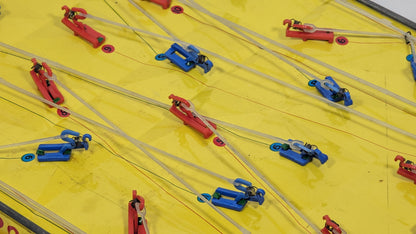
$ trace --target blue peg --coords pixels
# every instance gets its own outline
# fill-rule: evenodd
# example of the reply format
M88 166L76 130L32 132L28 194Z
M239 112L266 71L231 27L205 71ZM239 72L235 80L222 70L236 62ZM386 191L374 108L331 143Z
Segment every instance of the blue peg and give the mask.
M73 149L83 148L88 151L89 145L87 138L90 142L92 138L90 134L84 134L82 137L82 141L79 133L71 130L63 130L60 135L62 140L69 143L53 144L39 144L37 151L38 158L37 156L39 162L52 161L67 161L70 159L71 153ZM68 136L72 135L72 138L68 137Z
M348 106L353 104L350 94L348 90L344 88L340 88L340 86L334 81L332 77L328 76L327 76L323 82L321 82L317 80L312 80L308 82L308 86L316 87L321 94L330 101L337 102L344 100L344 106Z
M303 142L289 139L288 141L294 146L292 147L288 144L282 144L280 148L279 149L279 154L284 157L297 163L303 166L312 161L313 158L317 158L323 165L328 159L327 155L322 153L316 146L308 144L303 144Z

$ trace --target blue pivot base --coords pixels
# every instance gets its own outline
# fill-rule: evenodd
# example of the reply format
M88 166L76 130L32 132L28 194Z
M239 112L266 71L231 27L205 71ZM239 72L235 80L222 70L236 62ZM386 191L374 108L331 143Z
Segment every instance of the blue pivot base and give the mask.
M293 149L287 144L283 144L279 152L280 155L299 164L300 165L305 166L305 165L313 160L313 158L317 158L323 165L328 159L327 155L322 153L317 147L309 144L302 145L302 144L296 142L293 145L298 148L297 150ZM289 141L294 141L290 139L289 139Z
M353 104L350 94L348 90L344 88L340 88L340 86L334 81L332 77L328 76L323 80L325 81L321 83L321 82L317 80L313 80L309 81L308 85L314 87L316 87L321 94L327 99L334 102L338 102L344 100L344 104L345 106L349 106Z
M263 204L264 200L265 191L262 189L258 189L251 184L251 183L240 178L237 178L233 183L236 188L244 192L240 192L227 189L221 187L217 188L212 197L212 204L222 207L238 211L240 211L244 208L248 201L252 201L257 202L261 205ZM232 197L234 199L228 199Z
M213 63L209 60L208 60L206 56L200 54L199 50L195 47L191 45L188 46L186 50L176 43L171 45L171 46L165 54L166 57L173 63L182 69L183 71L188 72L197 65L204 69L204 73L209 72L213 66Z
M237 211L241 211L243 209L247 202L247 200L244 200L244 193L234 191L219 187L215 191L215 192L212 197L212 204L229 209ZM235 199L228 199L223 197L228 197L233 198Z
M37 150L37 154L38 156L37 158L39 162L52 161L67 161L70 159L72 148L71 144L67 143L62 143L64 144L40 144ZM51 151L55 151L56 152L51 152Z
M80 133L69 130L62 131L60 136L62 140L69 143L53 144L39 144L37 151L38 158L37 156L39 162L62 161L68 161L70 158L72 150L75 149L83 148L88 151L89 145L87 139L91 142L92 137L88 134L84 134L81 139ZM74 136L72 138L68 137L70 135Z

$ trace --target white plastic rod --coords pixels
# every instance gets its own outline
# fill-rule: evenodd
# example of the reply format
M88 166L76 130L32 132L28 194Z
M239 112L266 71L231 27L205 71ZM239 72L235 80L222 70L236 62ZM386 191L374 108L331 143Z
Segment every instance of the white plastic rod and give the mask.
M139 218L140 216L145 230L145 232L146 234L150 234L148 227L147 221L145 215L146 217L146 208L144 207L142 212L140 209L140 205L137 201L135 204L135 206L136 212Z
M53 140L60 139L62 139L61 138L60 134L59 136L55 136L51 137L38 139L29 141L22 142L16 143L11 144L3 145L0 146L0 150L5 149L11 148L14 147L18 147L26 145L39 143ZM63 135L63 137L67 137L67 135Z
M28 207L38 213L42 216L47 218L47 219L52 221L58 226L71 233L78 234L83 234L87 233L70 223L64 219L38 203L4 182L0 180L0 190L4 193Z
M413 41L409 41L410 46L412 55L413 55L413 62L415 62L416 64L416 54L415 43Z
M376 17L377 16L372 15L368 12L353 5L344 0L333 0L336 2L341 5L362 15L391 29L395 31L404 36L407 33L395 26L389 21L385 19L381 19ZM416 39L414 36L410 36L411 40L415 41Z
M279 143L291 144L292 143L287 140L277 137L261 132L246 128L233 124L223 121L206 116L203 116L203 117L212 122L218 125L221 125L230 127L247 133L261 137L272 140Z
M391 34L383 33L370 32L360 31L348 30L340 29L326 28L322 28L316 27L315 26L314 31L318 30L330 32L345 34L349 34L362 35L378 37L393 38L404 39L404 36L402 35ZM315 25L305 23L304 25L310 25L314 26Z
M161 154L175 160L183 163L211 175L228 182L228 183L232 184L234 181L234 179L228 178L219 174L202 167L192 163L188 161L178 157L172 154L166 152L160 149L150 145L143 143L144 146Z

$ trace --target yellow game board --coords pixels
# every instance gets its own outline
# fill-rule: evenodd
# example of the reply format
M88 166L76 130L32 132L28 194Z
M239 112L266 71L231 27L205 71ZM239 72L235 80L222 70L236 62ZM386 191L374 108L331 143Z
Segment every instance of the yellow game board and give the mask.
M66 129L93 136L88 150L74 150L69 161L55 162L21 161L22 156L29 153L36 154L39 143L0 149L1 181L37 203L37 208L31 208L24 197L0 192L0 201L51 233L128 233L128 205L134 190L145 199L147 225L150 233L314 233L324 227L323 215L328 215L347 233L416 233L416 188L413 181L397 174L399 162L393 161L397 154L413 161L416 156L415 83L410 65L405 57L412 52L404 39L375 36L354 36L335 31L334 42L285 37L284 19L294 19L320 27L401 35L335 1L328 0L288 1L223 0L195 1L210 12L327 64L323 66L259 37L244 37L208 15L178 0L173 0L170 6L181 6L184 11L180 15L149 1L133 1L173 35L168 34L127 0L53 1L48 0L30 1L0 1L0 53L0 68L1 146L59 135ZM60 8L65 5L85 9L89 15L183 41L193 45L214 64L207 74L199 66L186 73L168 60L156 60L155 56L166 52L173 45L171 41L91 18L78 20L105 36L105 42L97 47L77 36L61 22L65 12ZM241 212L216 206L217 210L197 200L195 192L213 194L218 187L238 191L231 182L240 177L265 192L263 205L249 200ZM49 65L61 85L56 85L65 99L62 105L72 113L64 117L58 116L57 109L4 84L11 84L38 97L42 97L31 77L32 57ZM219 146L216 133L207 138L184 123L168 110L172 104L171 93L192 102L197 113L216 120L219 137L226 139L227 146ZM329 157L323 165L317 158L303 167L281 156L269 147L280 138L296 140L313 145ZM330 76L349 91L354 104L345 108L342 101L336 105L322 97L316 88L307 85L310 79ZM32 232L1 212L0 233L8 233L8 227L15 227L20 234ZM64 225L43 214L40 209L45 210L73 225ZM381 19L385 17L352 1L347 2ZM377 86L378 90L353 80L348 75ZM406 33L409 29L388 19L396 27ZM161 150L188 162L184 163L167 156ZM92 107L96 113L80 101L77 96ZM42 143L62 143L61 139ZM243 129L250 129L260 134L249 133ZM191 167L189 162L201 168ZM291 63L282 61L279 56Z

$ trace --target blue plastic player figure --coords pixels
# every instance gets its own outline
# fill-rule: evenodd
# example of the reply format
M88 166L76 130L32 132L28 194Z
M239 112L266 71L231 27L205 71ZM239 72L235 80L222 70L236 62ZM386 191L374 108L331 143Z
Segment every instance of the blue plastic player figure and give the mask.
M85 148L83 149L88 150L89 146L87 139L91 142L92 137L88 134L83 134L81 142L81 137L79 133L71 130L63 130L60 135L62 140L69 143L55 144L40 144L37 151L38 159L39 162L52 161L68 161L71 155L72 149ZM68 137L68 135L72 135L72 138Z
M215 192L212 197L212 204L222 207L238 211L242 210L248 201L253 201L257 202L261 205L263 204L264 200L265 191L262 189L258 189L249 182L238 177L232 184L239 190L244 192L239 192L222 188L221 187L217 188ZM234 199L227 199L232 198Z
M297 141L289 139L288 141L290 142L293 147L293 148L288 144L282 144L280 149L279 150L279 154L284 157L293 161L303 166L312 161L313 158L316 158L320 160L321 164L323 164L328 160L328 156L327 155L322 153L316 146L308 144L303 144L303 142L301 141Z
M165 54L165 55L171 62L180 67L183 71L187 72L193 68L197 65L204 69L204 73L206 73L210 71L213 66L213 63L209 60L208 60L206 56L199 54L200 52L197 48L192 45L189 45L186 50L176 43L174 43L171 47ZM176 53L178 53L183 56L180 56Z
M317 80L313 80L309 81L308 85L314 87L316 87L321 94L326 98L334 102L338 102L342 100L344 100L344 106L348 106L353 104L350 94L348 90L344 88L340 88L338 84L334 81L332 77L328 76L327 76L323 82L321 82Z

